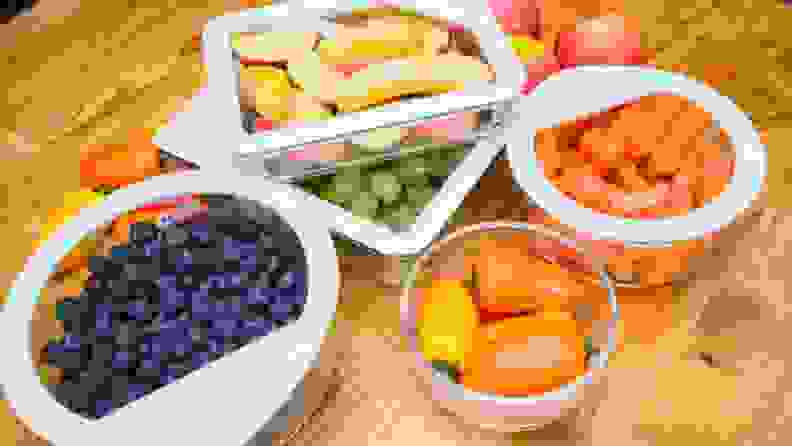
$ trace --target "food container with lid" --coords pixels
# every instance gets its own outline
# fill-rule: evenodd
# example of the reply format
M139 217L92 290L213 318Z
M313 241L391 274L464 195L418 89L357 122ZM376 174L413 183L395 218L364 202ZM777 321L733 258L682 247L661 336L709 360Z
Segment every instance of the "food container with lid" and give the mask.
M619 341L617 335L618 310L615 290L604 266L571 239L543 226L503 221L463 227L423 250L413 266L403 291L401 304L402 332L418 362L419 387L441 407L473 425L504 432L536 429L563 418L579 407L584 394L598 379ZM581 343L571 348L576 352L574 372L557 372L562 379L538 384L544 373L555 373L559 358L547 342L538 341L557 339ZM511 364L492 365L502 360L497 352L492 356L481 356L480 352L492 353L489 345L481 346L482 339L503 330L506 325L517 323L522 327L515 336L514 329L502 345L520 345L520 349L509 351ZM522 259L518 261L487 254L482 248L484 243L508 237L506 250ZM509 285L499 283L480 266L489 262L506 268L512 273L507 279ZM521 293L540 283L547 285L540 296ZM573 289L586 291L568 300L556 299ZM535 275L525 270L528 256L538 269ZM528 281L525 290L512 287L519 280ZM565 333L546 331L557 323ZM557 288L560 283L571 284L574 288ZM464 283L464 297L456 283ZM574 282L558 282L560 273L564 278ZM508 305L515 305L514 309L507 312Z
M689 275L688 260L702 255L721 231L751 209L761 190L767 171L767 153L749 119L732 101L705 85L680 75L642 67L606 66L587 66L565 70L542 83L534 92L522 99L515 109L516 118L506 129L507 151L513 175L520 186L549 216L549 222L573 233L578 240L597 241L593 245L607 258L608 268L620 286L648 286L684 281ZM702 129L696 137L709 138L707 145L722 148L722 153L710 153L703 162L715 161L731 169L730 179L726 185L727 168L718 173L701 167L698 173L708 187L723 187L714 197L691 206L652 215L642 211L614 213L570 197L562 191L560 182L547 176L548 161L539 152L547 149L545 142L537 139L537 131L560 125L569 125L582 115L606 112L616 115L627 106L640 103L647 97L662 98L665 94L687 100L698 114L709 113L712 128ZM685 146L681 155L673 155L680 147L670 144L655 146L656 155L675 171L681 172L679 165L696 147ZM673 186L683 175L676 173L664 184ZM660 111L656 116L649 106L648 119L666 119ZM608 200L607 195L592 193L592 200ZM638 137L642 129L637 124L633 130ZM665 137L672 138L679 135L668 133ZM574 97L575 101L566 101L565 97ZM604 149L595 145L592 150Z
M261 179L216 176L205 172L185 172L149 179L113 193L97 205L82 210L79 215L63 224L40 248L14 283L3 311L1 325L12 342L3 343L5 362L0 377L4 394L17 414L32 430L55 444L118 443L131 445L143 442L204 442L241 444L255 433L287 399L316 359L321 343L335 311L338 289L337 260L327 229L310 223L310 207L294 205L302 200L301 192L282 184ZM293 234L304 253L305 279L305 298L299 318L279 327L208 362L204 360L181 378L160 383L165 385L97 419L79 415L56 400L41 383L36 373L30 341L31 325L40 295L60 259L85 235L114 221L128 211L192 194L207 195L208 207L205 211L184 208L160 221L163 243L182 243L184 233L174 230L182 220L200 222L205 214L220 232L231 230L227 205L216 206L230 196L238 199L234 215L243 215L262 222L281 219ZM77 344L89 346L93 358L112 343L98 341L100 336L107 337L118 325L98 316L88 320L69 318L74 335L58 343L64 348L54 352L60 354ZM172 294L160 298L160 306L153 307L162 317L159 334L163 334L169 318L161 315L179 306ZM188 308L205 314L224 315L217 306L200 304L201 286L191 298ZM110 256L127 259L144 278L140 264L131 262L135 246L122 247ZM124 314L137 321L145 309L135 305L123 307ZM257 237L257 252L271 252L260 232L246 231L252 237ZM232 242L222 238L222 254L216 261L226 263L226 253L236 252ZM102 283L111 287L111 279L91 275L86 286ZM135 294L145 279L127 283L129 293ZM178 268L187 260L167 257L169 267ZM95 313L108 310L107 302L96 300ZM142 228L133 238L154 242ZM113 331L114 342L127 345L126 337ZM108 374L123 357L113 354L112 367L106 366ZM164 344L152 344L147 351L157 353ZM211 325L210 338L225 326ZM220 412L228 419L220 426L215 423ZM168 333L175 334L179 326L168 324ZM224 311L237 311L232 304L223 305ZM265 364L278 365L262 375ZM167 278L161 274L157 283L163 287ZM184 322L192 324L195 315L191 313ZM139 249L156 251L151 243ZM196 250L187 256L198 262ZM91 271L101 269L94 259ZM113 310L124 302L112 301ZM113 265L102 261L106 272ZM260 396L251 399L251 389ZM177 280L186 283L187 279L177 275ZM90 314L90 306L79 314ZM255 410L244 402L255 402ZM151 376L165 380L165 374ZM157 425L158 429L139 429ZM95 362L93 371L101 370ZM154 356L142 358L153 361Z
M291 183L311 192L310 200L336 232L385 254L416 252L434 236L499 150L497 139L524 76L523 67L483 1L457 8L442 2L404 1L389 5L352 1L326 1L318 2L291 2L220 17L209 23L204 34L204 51L210 85L200 101L195 101L192 112L160 131L154 141L164 149L203 168L231 168L243 175L267 176Z

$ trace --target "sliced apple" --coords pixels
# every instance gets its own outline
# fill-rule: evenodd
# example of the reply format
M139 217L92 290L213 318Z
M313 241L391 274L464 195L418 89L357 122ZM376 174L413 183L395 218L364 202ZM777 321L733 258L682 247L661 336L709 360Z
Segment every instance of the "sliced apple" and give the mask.
M316 97L309 95L304 92L296 92L292 98L292 111L291 115L292 121L299 123L303 122L320 121L329 119L333 117L331 111L319 101Z
M335 103L337 85L344 79L344 75L335 71L325 64L316 52L310 52L302 55L288 64L288 72L293 80L303 92L324 102Z
M493 80L493 74L489 67L478 59L457 54L450 53L437 56L425 56L396 60L370 66L339 82L336 87L336 97L334 101L342 112L358 111L399 97L414 94L440 94L463 89L467 82L487 82Z
M248 65L270 64L280 62L288 62L301 54L311 51L319 38L319 34L315 32L297 32L274 31L259 33L237 33L232 36L232 47L239 56L241 64Z
M370 19L363 25L349 25L341 24L337 25L335 39L321 41L317 49L324 62L334 65L343 65L358 62L362 59L385 59L399 57L436 54L448 46L449 40L448 30L436 26L426 21L420 21L407 17L383 17Z

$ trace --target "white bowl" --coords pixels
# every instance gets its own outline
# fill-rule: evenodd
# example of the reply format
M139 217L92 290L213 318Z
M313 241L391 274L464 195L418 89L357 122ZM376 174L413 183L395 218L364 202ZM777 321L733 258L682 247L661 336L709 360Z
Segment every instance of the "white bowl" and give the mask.
M303 202L303 194L285 185L264 180L195 171L155 177L117 191L97 205L85 209L58 229L29 260L14 284L0 318L0 326L7 342L0 343L0 355L5 358L0 373L0 382L5 396L17 414L32 430L58 445L112 444L132 446L143 443L243 444L287 400L317 356L325 333L334 314L338 297L338 266L336 254L327 228L312 221L313 209ZM38 296L59 260L68 253L79 240L99 226L110 223L121 214L164 199L195 193L234 195L259 202L279 215L292 227L305 251L308 287L304 312L298 320L229 354L150 394L121 408L98 420L87 420L61 406L41 384L35 372L30 349L30 326ZM225 422L217 424L217 417L221 413Z

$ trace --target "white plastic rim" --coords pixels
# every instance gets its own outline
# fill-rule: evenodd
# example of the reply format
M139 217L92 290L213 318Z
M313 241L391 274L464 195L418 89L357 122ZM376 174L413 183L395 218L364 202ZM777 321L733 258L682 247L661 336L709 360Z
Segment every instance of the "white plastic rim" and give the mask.
M616 240L631 246L664 246L676 241L702 238L732 223L739 214L748 209L759 194L767 173L767 152L750 120L731 100L705 85L682 75L637 66L588 66L565 70L547 79L535 90L516 104L517 119L508 125L505 137L511 168L518 184L537 204L564 224L596 240ZM683 216L653 220L636 220L609 216L581 206L557 190L547 179L536 156L533 140L538 129L554 126L564 120L573 120L586 113L600 112L650 94L671 93L691 100L712 114L714 120L730 137L736 156L734 173L726 190L710 203Z
M58 446L169 444L242 444L256 432L288 398L316 357L324 335L335 312L339 286L337 257L327 228L315 222L311 206L304 204L304 194L285 185L264 180L214 175L203 172L183 172L149 179L118 191L96 205L85 209L58 229L29 260L12 287L0 318L0 333L5 341L0 344L3 365L0 369L0 381L6 398L20 419L34 431ZM293 229L305 251L308 277L307 299L302 316L296 321L98 420L87 420L61 406L48 392L38 379L30 350L30 328L34 309L41 291L58 262L84 237L100 225L107 224L123 213L166 198L195 193L228 194L252 200L274 211Z
M611 316L608 325L608 334L607 349L593 356L590 369L583 375L554 391L535 397L509 397L470 391L460 384L455 383L442 373L432 371L432 385L446 387L449 399L489 402L496 402L501 406L532 406L547 401L567 401L575 399L578 388L593 382L594 369L603 369L607 366L609 358L616 348L617 323L620 315L615 288L604 266L594 261L595 268L600 271L601 286L607 290ZM424 249L413 264L403 290L401 300L401 317L402 329L421 366L432 368L418 348L416 337L416 316L410 293L414 287L420 266L435 252L443 246L472 233L496 230L509 230L535 233L547 238L556 240L568 247L572 247L583 256L587 256L584 250L572 240L543 226L517 222L499 221L466 226L455 231Z

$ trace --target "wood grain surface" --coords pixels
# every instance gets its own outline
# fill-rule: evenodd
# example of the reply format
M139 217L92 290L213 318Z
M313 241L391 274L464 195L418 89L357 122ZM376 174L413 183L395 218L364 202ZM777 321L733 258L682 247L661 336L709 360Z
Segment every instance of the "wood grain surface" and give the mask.
M98 142L123 142L130 129L160 126L203 83L199 54L190 40L208 18L246 5L242 0L123 1L110 4L96 0L42 0L32 13L0 28L0 80L6 94L0 105L0 161L5 168L1 192L0 230L4 253L0 261L0 296L4 296L16 273L21 270L37 235L37 222L60 204L62 193L79 187L77 158L80 150ZM760 238L758 257L744 257L725 249L710 277L738 279L744 274L760 275L741 295L723 295L718 300L767 300L760 313L775 324L743 324L731 332L742 341L743 356L761 343L769 359L719 355L721 363L742 364L738 374L704 368L695 353L723 348L707 340L736 318L713 304L712 279L702 278L690 293L699 304L681 309L685 315L701 315L698 328L682 322L663 335L655 348L629 348L614 365L607 396L590 424L554 426L545 431L517 436L516 441L530 445L749 444L790 443L780 430L775 440L767 439L779 415L792 412L783 406L779 369L767 366L786 359L786 351L772 342L783 337L785 308L781 274L774 270L773 287L763 287L761 258L769 259L773 239L789 229L786 222L767 223L733 235L731 246L748 249ZM792 24L792 15L774 0L718 3L714 0L646 2L564 0L548 3L545 13L554 33L581 17L622 10L640 19L647 43L656 50L661 68L686 63L693 74L705 77L706 67L726 62L735 64L737 76L726 76L721 88L770 132L771 156L768 203L775 208L789 207L789 162L786 146L792 143L792 100L789 40L783 37ZM350 393L338 403L349 410L336 411L330 425L401 423L405 430L390 428L377 435L351 432L346 437L334 436L329 425L315 427L311 436L354 444L427 440L420 432L435 432L432 442L507 444L510 440L466 428L436 412L425 399L410 397L410 381L399 373L400 356L392 341L398 321L395 288L382 285L382 276L393 276L397 261L345 260L341 319L351 321L337 338L353 346L347 351ZM463 212L477 219L523 218L530 212L521 193L513 187L505 169L466 199ZM0 410L0 444L34 445L42 443L3 406ZM713 438L695 432L726 431L746 418L746 414L762 418L754 429L744 428L721 443L707 443ZM395 385L367 401L381 403L373 408L359 404L366 400L358 393L382 387L382 381ZM636 306L636 311L678 311L671 298L664 306ZM761 380L764 392L777 394L762 407L761 395L750 391ZM670 413L691 405L685 416L699 417L700 424ZM701 414L723 408L730 411L727 417ZM693 390L678 383L688 379L698 387ZM405 394L403 407L392 407Z

